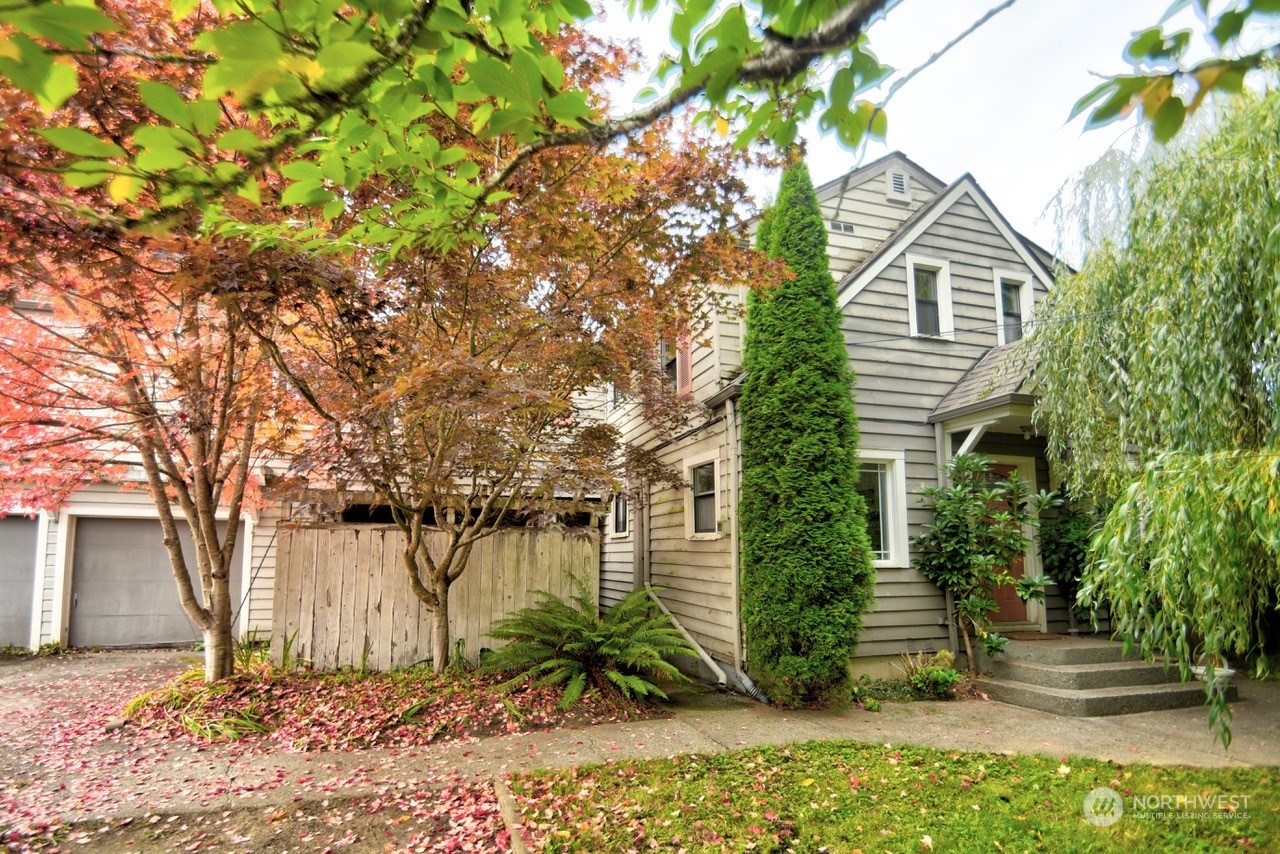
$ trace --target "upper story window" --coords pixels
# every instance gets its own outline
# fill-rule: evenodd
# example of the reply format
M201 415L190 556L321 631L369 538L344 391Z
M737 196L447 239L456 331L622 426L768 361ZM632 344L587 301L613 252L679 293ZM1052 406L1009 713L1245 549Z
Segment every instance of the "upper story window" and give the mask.
M886 174L886 196L888 199L911 202L911 187L909 174L903 170L891 169Z
M681 395L691 394L693 386L692 355L692 338L687 334L681 334L674 343L668 340L661 341L659 347L659 361L670 385Z
M1031 280L1027 275L1009 271L993 270L997 316L997 335L999 344L1008 344L1019 340L1024 336L1033 298Z
M906 259L908 292L909 321L912 336L945 337L954 333L949 266L947 261L907 255Z
M938 270L916 267L914 271L914 296L916 308L916 333L923 335L937 335L941 332L938 296Z
M853 224L835 219L829 221L829 227L831 232L835 233L852 235L856 232Z
M628 533L629 529L629 503L627 497L621 494L617 494L614 499L612 517L613 515L613 533L616 535L622 535Z

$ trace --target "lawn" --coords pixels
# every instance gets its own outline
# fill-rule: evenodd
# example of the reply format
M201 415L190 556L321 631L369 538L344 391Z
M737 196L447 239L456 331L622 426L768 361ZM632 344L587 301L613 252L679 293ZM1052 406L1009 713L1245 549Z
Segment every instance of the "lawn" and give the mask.
M1084 758L950 752L916 747L843 742L814 742L782 748L755 748L727 754L690 756L518 775L512 782L532 845L546 851L766 851L770 852L1069 851L1210 851L1245 847L1275 851L1280 844L1280 820L1273 788L1275 769L1214 770L1121 765ZM1121 793L1126 814L1110 827L1096 827L1084 819L1084 798L1094 787L1109 787ZM1180 808L1166 799L1173 816L1135 815L1134 796L1153 806L1160 795L1197 797L1215 803L1214 809ZM1216 804L1217 795L1239 797Z

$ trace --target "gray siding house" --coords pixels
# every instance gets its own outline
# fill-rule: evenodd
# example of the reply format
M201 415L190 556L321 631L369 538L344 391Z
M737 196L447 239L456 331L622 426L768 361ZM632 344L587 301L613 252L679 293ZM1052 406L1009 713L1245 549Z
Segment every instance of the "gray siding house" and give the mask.
M970 175L947 185L897 152L818 188L850 364L858 375L855 396L861 431L862 490L867 499L878 580L876 608L867 618L853 667L857 672L885 673L902 652L958 647L943 594L913 567L910 542L929 517L918 496L922 486L939 483L941 469L954 454L975 450L993 457L1005 472L1016 468L1037 490L1053 488L1043 446L1030 421L1034 399L1025 388L1028 369L1017 344L1052 282L1052 257L1014 231ZM602 546L600 597L605 606L641 584L659 587L661 601L730 680L746 669L739 613L739 550L736 513L740 468L739 395L744 321L735 317L716 320L708 342L682 348L675 376L679 389L705 404L704 417L675 439L658 440L633 405L620 401L608 416L630 440L659 451L663 460L685 474L684 489L648 488L614 502ZM1003 628L1039 632L1067 630L1066 605L1051 583L1045 604L1005 605L996 617ZM1024 573L1043 574L1034 548L1024 559Z

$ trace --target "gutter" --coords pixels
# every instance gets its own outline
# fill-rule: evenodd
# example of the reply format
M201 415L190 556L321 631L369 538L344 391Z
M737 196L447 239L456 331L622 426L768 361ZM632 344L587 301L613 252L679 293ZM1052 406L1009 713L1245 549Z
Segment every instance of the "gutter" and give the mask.
M672 624L695 649L700 659L712 672L717 680L717 689L722 690L727 690L727 678L724 671L694 639L691 635L679 622L661 600L652 586L648 586L647 590L650 598L672 622Z

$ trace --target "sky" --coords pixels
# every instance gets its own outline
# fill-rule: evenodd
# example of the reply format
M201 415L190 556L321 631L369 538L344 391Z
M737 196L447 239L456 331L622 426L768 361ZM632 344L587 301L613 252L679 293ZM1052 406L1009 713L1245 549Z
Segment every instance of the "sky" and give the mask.
M904 86L887 106L889 125L887 140L855 154L815 132L807 134L809 164L815 183L822 183L895 149L947 183L970 172L1015 228L1051 250L1059 243L1052 217L1041 215L1062 184L1118 142L1127 149L1133 123L1083 131L1084 118L1066 122L1074 102L1101 82L1099 74L1111 75L1129 70L1121 54L1133 32L1157 24L1172 0L1018 0ZM880 60L903 73L917 66L996 4L997 0L905 0L868 32L871 47ZM662 48L666 40L659 22L627 22L623 13L613 12L608 29L643 36L648 49ZM776 183L776 176L761 176L758 192L764 202Z

